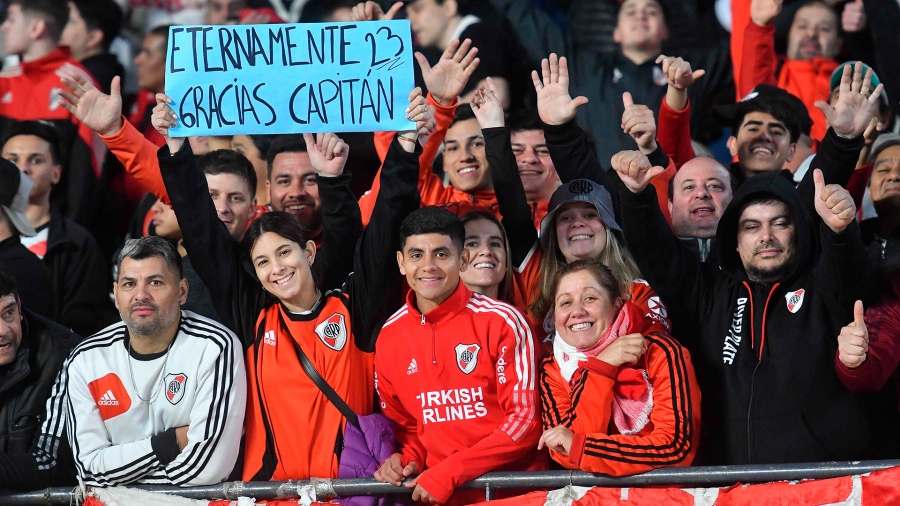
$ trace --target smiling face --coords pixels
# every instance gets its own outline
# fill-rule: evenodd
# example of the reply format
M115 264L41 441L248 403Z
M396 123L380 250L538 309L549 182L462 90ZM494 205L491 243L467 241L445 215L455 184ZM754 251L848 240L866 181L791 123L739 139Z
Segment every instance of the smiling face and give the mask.
M186 300L188 290L187 281L179 278L177 272L168 266L163 258L157 255L139 260L127 257L121 262L118 279L114 284L115 304L130 333L149 338L155 338L174 333L173 328L177 325L180 314L180 307Z
M573 202L562 205L555 217L557 243L567 263L583 258L595 258L600 256L605 249L607 238L607 230L594 206L584 202Z
M485 153L485 142L477 119L469 119L455 122L448 130L444 142L444 170L448 175L453 186L460 191L469 192L489 190L493 189Z
M493 297L497 297L497 289L507 274L507 252L502 232L496 224L486 219L477 219L466 222L465 250L468 257L468 262L460 273L460 277L464 284L474 292Z
M787 205L779 200L748 205L742 212L738 222L737 250L750 280L762 283L769 283L780 281L791 270L796 248L796 231L792 216Z
M275 211L285 211L295 215L299 220L311 230L317 230L321 223L320 201L315 170L312 166L308 154L304 152L285 152L277 154L273 161L271 177L267 184L271 205Z
M614 299L589 270L578 270L565 275L560 279L554 302L554 318L555 330L566 343L579 349L587 349L597 343L603 334L614 321L622 304L622 300L618 298Z
M756 111L746 114L742 122L737 135L730 138L728 143L732 156L737 156L742 171L746 177L765 172L773 172L782 170L786 162L792 159L796 144L791 141L790 132L785 124L768 113Z
M872 174L869 183L870 196L873 203L879 206L886 204L894 206L900 206L900 146L895 145L885 149L879 153L873 164Z
M14 361L22 340L22 326L23 316L21 310L21 304L12 293L0 296L0 366L6 366Z
M668 206L672 219L672 229L678 237L710 238L715 236L718 223L725 209L732 199L732 192L729 172L714 159L699 157L691 160L683 165L676 174L673 180L673 194Z
M249 187L246 181L234 174L226 173L214 174L206 174L206 177L210 195L214 203L219 218L225 225L234 240L238 241L242 238L255 209L255 201L249 193Z
M419 311L424 314L433 309L450 297L460 281L460 272L467 269L468 261L468 253L464 250L461 254L448 235L436 233L428 233L408 236L402 250L397 253L397 259L401 274L406 277L407 282L416 295L416 304Z
M839 50L841 41L838 30L838 18L835 12L829 7L823 4L814 3L800 8L796 13L789 32L787 54L788 58L795 60L809 60L815 57L835 58Z
M544 132L540 130L524 130L511 133L511 146L517 162L519 176L529 202L535 202L549 199L561 183L548 149L546 143Z
M660 4L655 0L627 0L621 4L616 27L613 33L614 41L625 49L634 49L652 51L659 51L663 43L668 37L668 31Z
M297 312L310 309L316 298L316 289L311 270L311 266L314 261L316 249L312 240L303 245L272 232L264 232L254 243L251 249L251 257L257 276L265 290L280 300L289 310Z

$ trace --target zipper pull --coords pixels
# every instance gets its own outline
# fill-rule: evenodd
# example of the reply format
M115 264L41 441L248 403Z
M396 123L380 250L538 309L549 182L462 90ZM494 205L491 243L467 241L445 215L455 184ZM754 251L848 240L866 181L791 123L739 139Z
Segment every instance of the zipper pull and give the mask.
M424 314L422 314L421 319L421 325L425 325L426 323L426 318Z

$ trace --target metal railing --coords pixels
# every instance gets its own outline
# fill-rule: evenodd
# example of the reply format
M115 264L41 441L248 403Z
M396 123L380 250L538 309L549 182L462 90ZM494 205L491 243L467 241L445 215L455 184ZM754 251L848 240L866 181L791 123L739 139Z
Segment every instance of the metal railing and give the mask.
M492 499L495 490L504 488L527 489L555 489L569 485L611 487L670 486L701 487L729 486L738 483L760 483L809 479L822 479L861 474L900 465L900 460L733 466L703 466L660 469L637 475L622 477L614 477L577 471L498 472L486 474L461 486L468 489L484 489L486 499ZM229 482L201 487L141 486L135 488L195 499L223 499L234 500L242 496L260 499L298 499L301 488L312 489L317 500L366 495L410 494L412 490L367 479L317 479L281 482ZM81 500L80 491L72 488L49 488L25 493L0 493L0 505L69 505Z

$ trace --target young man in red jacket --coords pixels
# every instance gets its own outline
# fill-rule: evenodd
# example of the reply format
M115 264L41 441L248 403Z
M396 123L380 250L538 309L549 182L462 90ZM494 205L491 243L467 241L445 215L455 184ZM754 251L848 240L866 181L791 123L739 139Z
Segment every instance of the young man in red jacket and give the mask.
M454 491L457 486L490 471L543 469L546 459L535 451L540 434L540 418L537 406L534 345L530 331L522 315L514 307L470 291L458 278L468 261L463 245L466 231L460 219L445 209L430 207L414 211L403 222L400 229L401 250L396 254L401 271L411 288L405 306L386 321L376 346L375 359L376 385L383 413L397 423L398 452L384 462L374 476L378 480L400 486L407 477L406 487L414 488L413 499L420 502L466 504L480 500L477 495Z

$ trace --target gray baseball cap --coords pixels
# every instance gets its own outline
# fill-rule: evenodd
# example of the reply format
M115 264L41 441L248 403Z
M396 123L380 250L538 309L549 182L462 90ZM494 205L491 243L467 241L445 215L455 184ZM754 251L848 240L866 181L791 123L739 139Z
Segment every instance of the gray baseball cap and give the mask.
M610 194L602 185L587 179L578 179L562 185L551 195L548 214L541 220L540 235L541 246L546 253L550 249L549 236L554 233L555 217L562 205L572 202L584 202L592 204L597 210L602 222L607 228L621 232L621 228L617 222L614 215L612 198Z
M874 163L879 154L888 148L895 146L900 145L900 134L892 133L885 133L878 136L874 142L871 151L869 161Z
M0 158L0 205L12 224L22 236L34 236L36 232L25 213L27 207L29 195L34 185L33 181L22 173L15 164L5 159Z

